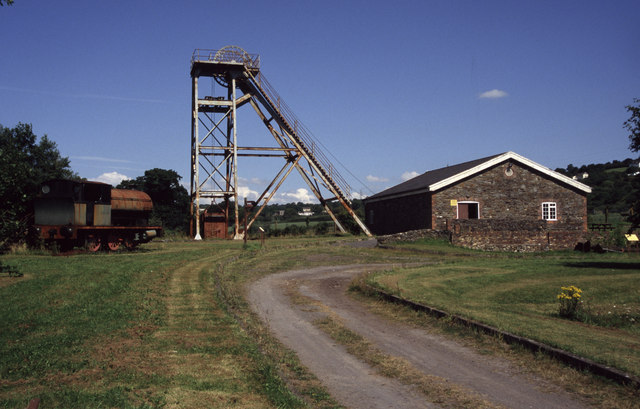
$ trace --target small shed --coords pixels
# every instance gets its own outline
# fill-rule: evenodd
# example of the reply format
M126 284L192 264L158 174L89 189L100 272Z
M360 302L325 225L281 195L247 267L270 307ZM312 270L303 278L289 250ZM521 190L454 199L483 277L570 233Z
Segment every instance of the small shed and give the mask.
M374 234L383 235L413 230L428 229L450 231L453 242L469 247L494 250L536 250L573 247L582 237L587 230L587 194L591 192L590 187L513 152L507 152L430 171L364 199L365 223Z
M227 225L225 219L225 215L223 212L217 211L212 207L202 213L203 238L216 238L223 239L227 238Z

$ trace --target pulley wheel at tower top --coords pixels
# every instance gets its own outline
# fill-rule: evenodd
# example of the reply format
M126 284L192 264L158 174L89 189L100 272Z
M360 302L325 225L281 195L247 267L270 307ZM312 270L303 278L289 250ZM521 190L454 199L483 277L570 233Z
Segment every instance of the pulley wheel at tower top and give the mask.
M231 45L232 46L226 46L217 51L213 58L213 62L243 63L244 65L251 66L252 62L250 55L244 50L240 47ZM228 87L228 82L224 75L216 75L214 77L217 82L224 87Z
M213 62L234 62L238 63L251 64L252 61L250 55L244 50L240 47L231 45L232 46L226 46L217 51L213 58Z

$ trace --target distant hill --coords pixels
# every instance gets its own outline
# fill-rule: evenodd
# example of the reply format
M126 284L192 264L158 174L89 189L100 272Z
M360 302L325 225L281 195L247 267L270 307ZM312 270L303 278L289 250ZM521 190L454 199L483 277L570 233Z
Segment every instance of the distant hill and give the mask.
M619 213L626 214L635 202L640 199L640 170L638 166L639 160L628 158L622 161L615 160L604 164L593 164L577 167L571 164L564 168L559 168L555 171L576 179L592 188L592 192L588 197L588 210L590 214L597 212L604 212L607 208L610 213Z

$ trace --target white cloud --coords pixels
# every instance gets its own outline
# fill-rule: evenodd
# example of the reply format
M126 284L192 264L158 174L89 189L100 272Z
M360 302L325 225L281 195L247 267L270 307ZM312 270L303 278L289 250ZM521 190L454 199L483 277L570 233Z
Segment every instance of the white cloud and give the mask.
M239 186L237 190L238 192L238 197L241 198L245 198L248 200L257 200L259 196L258 192L250 189L249 187L245 186ZM243 201L238 203L243 204Z
M96 178L90 180L111 184L112 186L116 186L124 180L130 180L131 178L123 174L119 173L115 171L114 172L110 172L102 174Z
M372 175L368 175L365 179L369 182L378 183L387 182L388 180L388 178L374 176Z
M357 192L352 192L352 195L351 195L353 199L357 199L361 200L367 198L368 196L368 195Z
M415 171L406 171L401 175L401 179L404 181L406 181L415 177L419 175L419 173Z
M494 99L503 98L508 96L508 93L502 90L495 89L481 93L478 97L478 98L483 99Z
M280 194L280 200L277 201L280 203L300 202L305 203L317 203L318 201L316 197L310 192L304 188L299 188L294 192L286 192Z

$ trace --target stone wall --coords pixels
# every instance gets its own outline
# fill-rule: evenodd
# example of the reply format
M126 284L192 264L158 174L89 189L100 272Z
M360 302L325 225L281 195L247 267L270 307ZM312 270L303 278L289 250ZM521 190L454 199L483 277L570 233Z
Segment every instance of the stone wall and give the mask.
M585 240L586 233L579 229L567 230L560 230L543 220L509 219L479 219L463 220L459 219L451 221L451 242L455 245L475 249L489 251L503 251L526 252L542 251L564 249L573 249L577 243Z

